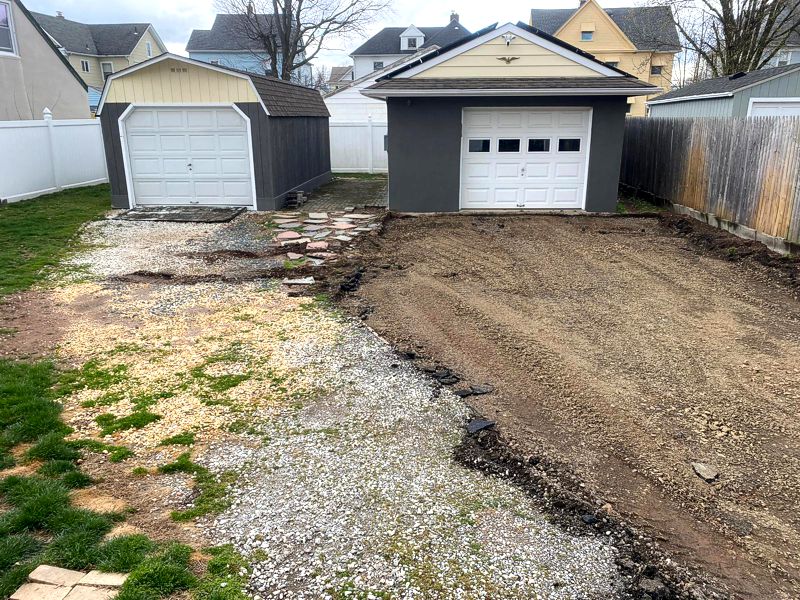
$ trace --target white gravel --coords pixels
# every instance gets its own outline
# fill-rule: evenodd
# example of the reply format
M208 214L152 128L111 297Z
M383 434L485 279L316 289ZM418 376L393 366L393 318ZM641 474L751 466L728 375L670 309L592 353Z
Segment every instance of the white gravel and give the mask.
M614 565L615 550L595 538L571 536L548 522L521 491L507 483L461 467L450 458L453 447L459 442L468 413L462 401L447 391L436 394L434 385L407 363L400 363L387 345L366 328L355 324L347 328L343 341L332 347L284 344L290 361L318 372L319 381L330 393L275 421L257 425L267 440L261 449L216 446L201 460L217 472L247 463L233 491L233 506L204 525L210 537L221 543L231 543L255 562L249 586L256 598L607 598L617 597L620 578Z

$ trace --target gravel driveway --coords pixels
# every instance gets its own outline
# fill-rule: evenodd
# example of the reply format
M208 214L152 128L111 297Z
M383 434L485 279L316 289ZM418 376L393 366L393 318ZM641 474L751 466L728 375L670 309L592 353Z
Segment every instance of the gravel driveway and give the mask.
M80 437L92 436L133 449L136 456L118 467L102 460L87 460L88 473L104 478L97 488L137 509L126 524L162 538L181 538L196 544L230 542L252 562L249 592L256 598L622 598L630 582L616 567L617 552L604 536L576 535L553 525L526 494L509 483L462 467L451 458L471 413L461 399L399 357L371 329L340 314L321 298L289 297L274 281L256 275L287 258L272 251L271 234L261 221L246 214L227 224L205 225L104 221L90 225L83 240L89 246L71 261L71 268L48 294L48 314L58 322L57 357L64 364L118 374L101 387L79 389L66 400L65 417ZM198 519L197 527L174 524L169 511L192 507L197 498L189 477L157 474L156 467L173 460L187 448L163 445L163 439L192 431L191 459L221 476L233 472L235 480L228 488L229 507ZM156 418L142 427L122 429L103 436L94 418L105 412L120 420L143 407ZM159 273L159 277L129 278L135 272ZM240 281L222 280L231 271L240 274Z

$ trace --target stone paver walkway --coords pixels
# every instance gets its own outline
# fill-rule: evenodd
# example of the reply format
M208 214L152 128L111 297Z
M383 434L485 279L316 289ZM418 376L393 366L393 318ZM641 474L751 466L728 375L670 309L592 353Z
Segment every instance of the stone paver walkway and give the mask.
M98 571L91 571L87 573L45 565L40 565L28 577L29 581L21 586L16 592L10 596L10 600L110 600L118 595L118 589L125 581L128 575L119 573L105 573Z

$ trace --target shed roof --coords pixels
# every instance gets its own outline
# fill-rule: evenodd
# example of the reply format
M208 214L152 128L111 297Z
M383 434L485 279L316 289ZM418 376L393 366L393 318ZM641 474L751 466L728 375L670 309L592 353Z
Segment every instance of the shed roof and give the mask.
M70 20L62 17L33 12L32 14L41 27L61 45L67 52L94 55L119 56L127 56L132 52L151 24L147 23L87 24Z
M719 77L705 80L676 89L659 96L650 102L655 103L664 101L679 102L706 96L714 96L722 94L730 96L740 90L763 82L770 79L787 75L800 70L800 63L767 69L764 69L743 74Z
M331 67L330 76L329 74L328 82L334 83L339 82L353 71L353 65L349 66L337 66Z
M158 56L113 74L107 79L104 89L104 96L98 108L99 113L102 109L102 105L105 99L105 95L112 81L121 78L165 60L171 60L182 62L216 71L226 71L237 76L248 78L270 116L275 117L326 117L330 116L326 106L319 91L298 84L263 75L219 65L214 65L193 59L168 53L164 53Z
M644 6L640 7L628 7L608 8L604 10L634 45L638 50L656 50L676 52L680 50L680 42L671 11L668 6ZM531 24L551 35L555 34L578 9L531 9Z
M401 35L408 27L387 27L380 31L351 53L351 56L391 54L395 55L408 54L414 54L418 49L401 50ZM448 25L441 27L417 27L426 36L421 48L429 47L433 45L444 46L471 34L468 30L456 20L452 20Z

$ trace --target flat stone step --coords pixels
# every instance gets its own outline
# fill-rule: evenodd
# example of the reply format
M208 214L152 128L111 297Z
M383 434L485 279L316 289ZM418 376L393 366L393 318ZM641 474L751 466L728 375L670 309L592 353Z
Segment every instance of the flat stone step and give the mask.
M28 579L32 582L49 584L59 586L74 586L83 578L85 574L81 572L47 565L40 565L30 573Z
M71 592L72 588L68 586L59 586L35 582L33 583L27 583L23 585L10 596L10 600L63 600Z
M129 574L121 573L110 573L93 570L88 573L80 580L79 585L102 587L121 587L126 580Z

